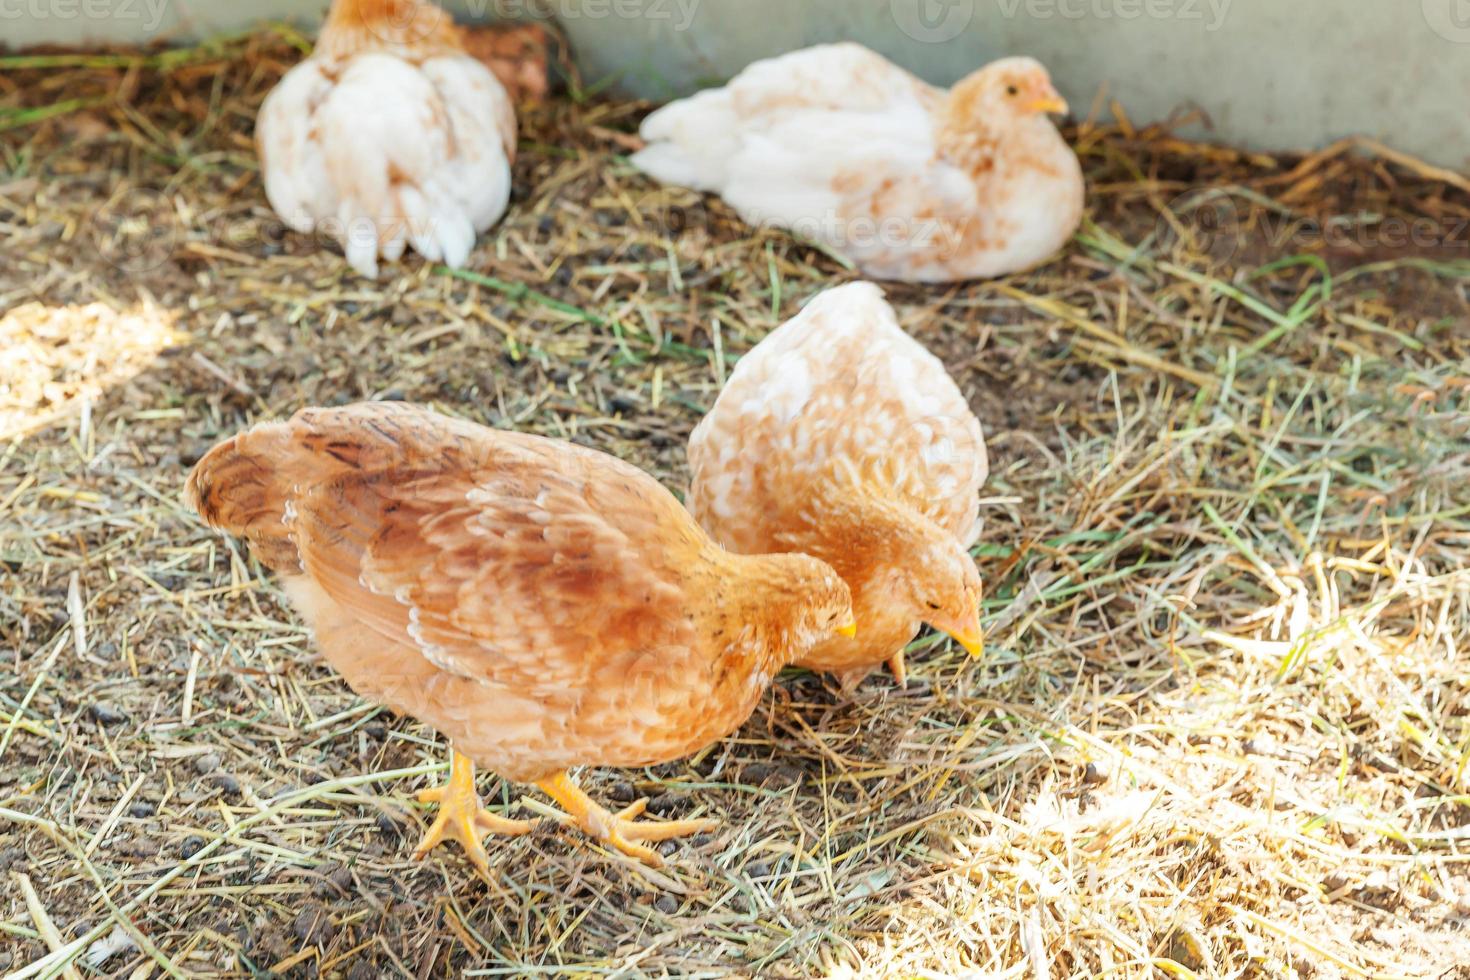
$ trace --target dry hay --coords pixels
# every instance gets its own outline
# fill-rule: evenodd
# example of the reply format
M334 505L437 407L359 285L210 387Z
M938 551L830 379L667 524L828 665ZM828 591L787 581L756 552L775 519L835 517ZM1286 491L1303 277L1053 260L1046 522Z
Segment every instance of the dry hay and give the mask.
M159 352L183 340L156 309L147 308L138 312L120 312L100 302L78 308L49 306L32 301L0 317L0 439L9 439L84 409L85 404L150 365Z
M0 288L8 333L157 314L189 334L146 366L99 346L94 374L30 407L43 429L0 446L0 875L0 968L23 974L53 946L96 952L81 976L804 975L1044 977L1465 975L1470 958L1470 704L1467 700L1467 398L1466 193L1414 162L1346 143L1307 158L1275 158L1180 142L1163 130L1086 124L1071 132L1090 176L1090 218L1066 254L1036 272L991 283L889 290L906 326L945 359L987 427L993 460L983 544L990 655L980 664L922 637L907 692L875 676L848 702L811 675L788 674L737 737L653 771L581 774L604 801L651 793L655 813L717 815L719 832L670 846L670 867L650 873L556 829L492 845L488 886L447 850L419 867L407 859L425 814L409 800L444 764L431 732L361 703L325 668L267 576L180 507L181 478L205 446L256 418L360 398L408 398L489 423L575 439L632 460L681 486L684 440L733 360L816 290L851 275L821 250L739 224L720 203L650 185L625 164L630 134L647 106L576 95L526 111L513 210L456 277L413 260L377 284L353 277L330 247L282 230L263 202L248 134L261 96L299 54L280 31L175 52L0 61L0 216L8 241ZM521 791L485 779L493 799L514 804Z

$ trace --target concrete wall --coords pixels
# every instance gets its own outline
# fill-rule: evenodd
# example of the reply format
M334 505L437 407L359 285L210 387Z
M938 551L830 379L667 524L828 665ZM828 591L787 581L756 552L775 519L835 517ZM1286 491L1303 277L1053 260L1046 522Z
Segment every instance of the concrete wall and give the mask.
M1100 92L1117 101L1135 122L1161 119L1181 108L1198 107L1209 121L1193 133L1258 149L1312 148L1345 135L1366 134L1443 165L1470 170L1470 0L452 0L448 6L467 18L554 16L566 30L588 82L615 76L622 89L653 98L667 98L730 76L751 60L804 45L840 39L859 39L934 82L947 83L997 55L1026 52L1045 61L1076 112L1085 112ZM225 0L0 0L0 39L14 46L47 41L76 44L91 40L183 39L241 27L257 20L288 17L309 24L318 20L324 1L264 0L249 5Z

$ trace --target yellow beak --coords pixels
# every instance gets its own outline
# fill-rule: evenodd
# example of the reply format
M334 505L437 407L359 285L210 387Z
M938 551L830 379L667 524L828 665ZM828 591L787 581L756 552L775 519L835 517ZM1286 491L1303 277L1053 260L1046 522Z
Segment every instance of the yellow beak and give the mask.
M1026 106L1027 111L1038 113L1048 113L1065 114L1069 108L1066 102L1058 95L1051 95L1034 100Z
M972 658L980 658L984 652L984 639L977 609L961 629L946 632L968 652Z
M835 632L848 638L855 638L857 630L856 621L850 621L846 624L837 628Z

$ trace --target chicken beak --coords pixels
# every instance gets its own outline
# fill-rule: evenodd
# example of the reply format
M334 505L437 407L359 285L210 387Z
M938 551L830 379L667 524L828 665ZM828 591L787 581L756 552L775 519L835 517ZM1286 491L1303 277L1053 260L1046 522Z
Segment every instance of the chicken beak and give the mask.
M848 638L855 638L857 629L855 620L851 620L844 625L836 628L837 633Z
M1032 101L1026 105L1027 111L1035 113L1046 113L1065 114L1069 108L1065 100L1053 91L1042 96Z
M980 658L984 652L984 638L977 608L966 623L959 629L946 632L969 653L972 658Z

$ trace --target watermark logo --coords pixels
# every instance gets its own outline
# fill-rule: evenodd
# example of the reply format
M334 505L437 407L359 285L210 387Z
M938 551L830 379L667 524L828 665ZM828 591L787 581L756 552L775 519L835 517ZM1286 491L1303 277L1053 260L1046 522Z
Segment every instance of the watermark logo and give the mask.
M1422 14L1429 27L1440 37L1457 44L1470 44L1470 0L1421 0Z
M120 21L141 23L145 32L152 35L160 28L169 0L0 0L0 21L26 19L36 21L52 20L73 21Z
M414 41L422 41L445 29L449 22L449 16L434 4L417 2L385 4L384 25L391 36Z
M1470 255L1470 218L1451 216L1436 217L1355 213L1324 215L1303 214L1267 201L1250 211L1248 203L1235 201L1227 191L1208 190L1186 193L1170 201L1155 223L1154 239L1163 249L1175 246L1223 265L1236 257L1248 243L1255 243L1264 255L1328 252L1344 256L1434 255L1462 259Z
M452 23L450 16L434 4L415 0L387 0L364 12L362 24L366 31L387 46L418 45L443 34Z
M1191 21L1200 22L1206 31L1217 31L1226 20L1232 0L995 0L1002 17L1013 19L1021 15L1033 20L1048 20L1055 19L1076 20L1089 19L1103 21L1115 20L1128 21L1141 19Z
M172 258L179 241L181 226L172 202L167 195L152 189L139 189L116 195L91 217L92 232L98 252L106 262L130 275L138 275L157 269Z
M1154 237L1156 242L1167 246L1171 242L1195 254L1207 255L1216 263L1224 264L1236 255L1244 243L1244 237L1236 204L1229 194L1214 190L1188 192L1171 200L1156 221Z
M974 0L889 0L890 14L895 23L904 34L917 41L925 43L942 43L958 37L969 25L973 19L975 8Z
M987 455L978 423L971 417L930 414L910 421L898 431L887 452L896 471L893 475L898 488L912 501L940 505L960 495L971 493L987 474Z
M703 195L691 198L662 188L640 197L636 203L636 210L644 226L663 238L676 240L692 234L709 234L713 232L716 220Z

